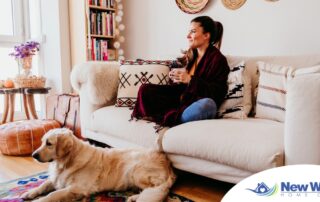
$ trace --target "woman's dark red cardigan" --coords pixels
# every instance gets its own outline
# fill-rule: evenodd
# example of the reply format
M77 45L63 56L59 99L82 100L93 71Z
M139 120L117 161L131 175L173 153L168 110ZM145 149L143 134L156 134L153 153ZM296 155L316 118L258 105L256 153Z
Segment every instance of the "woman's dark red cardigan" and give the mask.
M139 119L144 119L151 120L162 126L169 126L169 127L180 124L180 117L185 109L194 102L202 98L212 98L216 103L218 108L220 106L227 92L228 87L227 84L227 80L230 69L226 59L217 48L213 46L209 46L204 55L200 61L190 82L188 85L184 84L161 85L147 84L142 85L139 90L136 104L132 114L132 117Z

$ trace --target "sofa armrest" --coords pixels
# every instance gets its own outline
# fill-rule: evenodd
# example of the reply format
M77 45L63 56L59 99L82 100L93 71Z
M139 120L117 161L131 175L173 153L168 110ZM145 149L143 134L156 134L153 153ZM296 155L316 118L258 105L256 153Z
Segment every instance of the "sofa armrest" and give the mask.
M119 68L120 64L117 62L87 62L82 64L75 66L72 71L70 77L72 86L75 90L79 92L80 98L80 113L82 131L89 127L91 114L96 110L104 106L111 105L115 103L116 96L119 83Z
M81 64L74 67L71 73L71 83L74 89L80 92L86 88L90 102L97 105L105 104L109 102L114 100L117 93L118 86L119 82L119 68L120 64L117 62L87 62L82 64Z
M316 73L312 74L306 74L297 76L288 82L286 113L285 124L285 165L296 164L320 164L320 117L319 113L320 109L320 73Z

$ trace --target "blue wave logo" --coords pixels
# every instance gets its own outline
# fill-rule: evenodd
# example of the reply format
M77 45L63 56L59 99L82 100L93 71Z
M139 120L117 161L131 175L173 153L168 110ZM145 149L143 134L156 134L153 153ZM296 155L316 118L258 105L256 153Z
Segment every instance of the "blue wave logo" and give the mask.
M261 196L270 196L274 195L278 192L278 188L279 189L277 184L276 184L271 188L270 188L263 182L259 183L258 183L257 187L255 189L251 189L247 188L247 190L254 192L256 195Z

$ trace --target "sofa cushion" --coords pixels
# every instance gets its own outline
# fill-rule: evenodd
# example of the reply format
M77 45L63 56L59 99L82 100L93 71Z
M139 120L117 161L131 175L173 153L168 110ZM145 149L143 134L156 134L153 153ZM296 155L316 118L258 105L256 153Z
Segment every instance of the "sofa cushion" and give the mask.
M269 120L248 118L249 119L221 119L190 122L168 129L163 138L162 145L164 151L170 154L178 154L202 159L219 163L254 172L258 172L270 168L283 165L283 130L284 126L282 123Z
M285 120L285 143L286 157L285 155L286 164L296 164L300 163L309 164L320 164L320 153L317 152L320 146L320 117L319 113L320 109L320 65L312 67L298 70L294 72L294 77L288 80L287 109Z
M320 61L319 64L314 66L301 68L300 69L296 69L289 78L289 79L295 77L295 76L299 76L311 74L316 73L320 73Z
M252 91L251 89L252 95L252 111L251 115L255 115L255 107L256 97L257 95L255 90L257 87L259 78L257 61L258 62L259 61L286 66L291 66L295 68L302 68L310 66L319 65L320 63L320 54L316 54L312 55L303 55L281 56L259 56L255 57L237 56L227 56L227 60L235 62L235 63L240 62L244 60L245 62L245 67L246 65L244 72L246 76L250 79L251 83Z
M237 183L243 179L250 176L251 175L255 173L245 170L244 170L223 164L218 163L201 159L188 156L187 156L171 154L167 156L172 163L172 164L175 168L183 170L208 177L214 179L228 182L233 183Z
M156 125L153 123L149 123L143 120L134 121L136 120L129 121L132 111L125 107L121 108L113 106L107 106L109 107L104 107L97 110L92 113L89 126L87 129L100 133L104 133L124 140L139 145L146 147L153 148L159 148L157 140L159 134L155 133L155 129L153 127ZM162 133L166 130L162 130L160 132Z
M137 61L122 61L120 67L119 78L120 84L119 82L116 104L117 107L134 107L137 97L137 95L140 85L150 83L155 84L164 85L169 83L169 77L168 77L170 61L145 61L139 60Z
M228 60L228 63L230 67L230 72L228 76L228 91L226 96L217 113L218 118L246 118L250 111L251 107L251 89L250 80L246 78L246 76L244 73L245 66L245 62L243 61L236 63L232 61Z
M287 86L287 78L292 72L292 67L288 66L279 65L262 62L258 62L258 66L260 74L259 79L258 92L256 104L256 117L260 118L264 118L268 119L275 120L282 122L284 121L286 100Z

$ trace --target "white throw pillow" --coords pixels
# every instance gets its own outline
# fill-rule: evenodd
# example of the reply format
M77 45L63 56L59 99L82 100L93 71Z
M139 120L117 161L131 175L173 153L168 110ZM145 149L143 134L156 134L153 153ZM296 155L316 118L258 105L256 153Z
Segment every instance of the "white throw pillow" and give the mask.
M234 118L241 119L246 118L250 111L251 107L251 84L250 79L246 76L245 71L245 62L243 61L237 63L230 61L228 61L230 68L230 72L228 78L228 91L226 96L218 111L217 116L221 118Z
M169 83L169 79L168 75L169 71L169 66L171 63L171 61L152 61L148 60L148 61L139 60L137 61L122 61L121 64L119 74L119 84L117 98L115 106L118 107L134 107L135 103L136 103L137 95L139 88L142 84L146 84L150 83L154 84L165 85Z
M260 75L259 78L258 92L256 106L256 112L255 117L269 119L284 122L286 107L287 80L288 75L291 75L293 68L289 66L278 65L276 64L271 64L263 62L258 62L258 67Z
M310 68L302 68L295 71L294 76L288 81L287 108L285 119L285 127L284 131L285 135L285 158L286 164L295 164L299 163L310 164L320 164L320 153L314 151L318 151L320 146L320 117L319 113L320 109L320 66Z
M305 67L304 67L294 70L290 76L292 78L296 76L300 76L302 75L316 73L320 73L320 65L315 65L317 66Z

